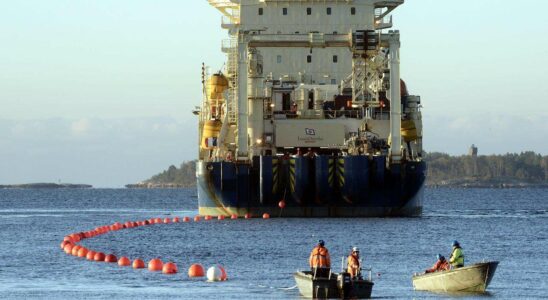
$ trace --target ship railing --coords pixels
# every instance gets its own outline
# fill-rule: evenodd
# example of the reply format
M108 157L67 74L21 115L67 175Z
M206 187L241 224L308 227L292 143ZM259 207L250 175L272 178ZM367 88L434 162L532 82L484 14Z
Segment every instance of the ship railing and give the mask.
M223 15L222 17L221 15L221 27L224 29L231 29L235 27L240 25L240 20L239 16L227 16Z
M274 119L324 119L322 118L328 119L351 118L362 119L365 115L363 111L359 110L307 110L307 112L314 112L314 114L303 114L302 111L283 110L281 111L274 111L270 114L265 114L266 119L271 116Z
M234 39L226 39L221 41L221 48L224 53L228 53L233 50L236 50L237 46L237 41Z

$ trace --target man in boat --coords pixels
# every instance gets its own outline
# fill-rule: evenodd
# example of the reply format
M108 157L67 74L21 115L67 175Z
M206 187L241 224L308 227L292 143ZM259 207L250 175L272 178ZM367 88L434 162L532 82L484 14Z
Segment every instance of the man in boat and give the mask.
M460 246L459 242L455 240L452 244L453 249L450 258L449 262L453 268L459 268L464 266L464 255L461 247Z
M440 254L438 254L437 257L437 261L433 266L433 267L425 271L425 273L431 273L435 272L448 270L450 269L450 265L449 264L446 260L444 256Z
M309 262L313 276L318 277L328 277L330 272L330 256L328 250L325 246L325 242L323 240L319 240L318 244L312 251L309 258Z
M359 254L359 248L357 247L353 247L351 252L347 259L347 271L350 275L352 279L361 279L361 270Z

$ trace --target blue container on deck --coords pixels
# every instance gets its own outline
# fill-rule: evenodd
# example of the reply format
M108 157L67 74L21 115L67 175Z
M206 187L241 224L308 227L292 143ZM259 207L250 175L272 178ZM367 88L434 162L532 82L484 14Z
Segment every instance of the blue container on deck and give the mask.
M290 178L289 182L291 194L294 201L300 204L305 203L306 191L308 190L310 182L309 176L310 158L306 157L298 156L300 157L294 157L290 159Z
M386 160L386 156L374 156L372 161L373 165L372 172L372 181L375 186L383 186L385 181Z
M339 165L338 169L339 175L339 180L342 198L346 201L354 204L363 203L367 199L369 186L369 158L366 156L346 156L339 159Z
M275 180L274 180L275 170L275 168L277 172L277 158L273 158L272 156L261 156L260 159L260 203L265 204L272 203L272 197L275 192L274 186Z
M236 176L237 178L237 193L238 205L241 207L249 207L250 201L250 166L243 164L239 164L236 166L237 172Z
M332 156L319 155L315 157L315 202L318 204L331 203L333 200L334 192L335 170L335 162Z
M231 162L220 162L221 181L220 190L222 197L222 199L226 199L228 203L225 203L225 206L232 206L232 207L240 205L240 203L238 200L238 179L236 169L236 165Z

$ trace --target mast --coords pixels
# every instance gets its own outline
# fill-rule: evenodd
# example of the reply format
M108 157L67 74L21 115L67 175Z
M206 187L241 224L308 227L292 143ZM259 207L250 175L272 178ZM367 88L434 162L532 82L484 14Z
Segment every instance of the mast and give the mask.
M399 54L400 46L399 31L389 31L389 35L390 67L390 125L391 141L390 154L392 163L399 163L401 159L401 99L400 76L400 58Z

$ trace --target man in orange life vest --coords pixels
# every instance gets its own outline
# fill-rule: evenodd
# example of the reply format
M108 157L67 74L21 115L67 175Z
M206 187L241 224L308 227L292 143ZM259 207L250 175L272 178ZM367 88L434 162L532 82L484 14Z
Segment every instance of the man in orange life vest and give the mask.
M450 265L449 264L446 260L445 257L440 254L438 254L437 257L438 260L437 261L433 266L433 267L425 271L425 273L431 273L435 272L448 270L450 269Z
M352 251L348 257L347 260L348 267L347 265L347 271L350 275L352 279L361 279L361 268L360 264L359 251L358 247L353 247Z
M325 242L323 240L319 240L318 244L312 251L310 255L309 262L311 269L312 274L317 277L328 277L330 272L330 256L328 250L325 246Z

